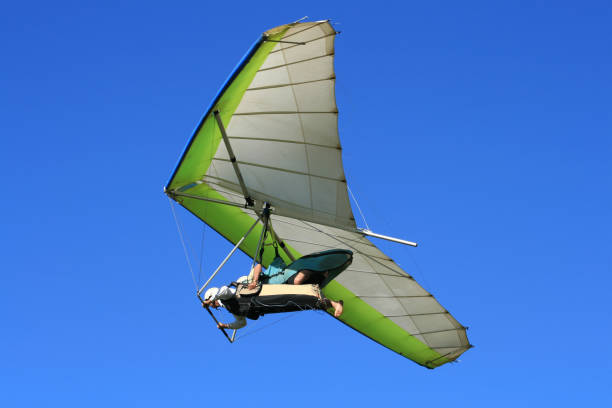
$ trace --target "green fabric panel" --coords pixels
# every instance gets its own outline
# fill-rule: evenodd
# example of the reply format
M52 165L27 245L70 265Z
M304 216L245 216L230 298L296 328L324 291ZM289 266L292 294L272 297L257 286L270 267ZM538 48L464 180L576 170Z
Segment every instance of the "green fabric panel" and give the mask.
M342 299L344 303L344 312L339 319L351 327L375 341L407 358L412 360L419 364L429 368L434 368L448 362L448 359L444 358L438 353L411 335L403 329L336 281L331 281L323 290L324 295L331 299Z
M214 117L211 113L206 119L194 138L192 143L179 166L168 189L176 189L201 179L205 174L217 150L222 137ZM259 69L266 59L271 50L275 47L277 43L265 41L261 44L258 49L247 64L229 86L217 102L216 107L219 111L222 121L226 127L239 104L245 92ZM271 40L279 40L285 34L286 29L270 37Z
M361 333L384 346L428 368L434 368L449 361L391 321L336 281L331 281L323 291L326 296L335 300L343 299L345 305L344 312L340 320ZM235 245L254 221L252 217L243 212L241 208L189 198L178 197L180 203L195 215ZM252 258L256 251L258 242L263 226L259 223L239 248ZM189 190L190 194L226 201L224 197L206 184L201 184ZM262 264L267 267L276 255L271 247L266 248ZM235 279L242 275L248 274L248 267L243 270L234 272L228 277L228 281ZM288 246L295 259L303 255ZM287 264L291 262L282 251L279 252ZM269 244L273 243L269 235L265 241Z

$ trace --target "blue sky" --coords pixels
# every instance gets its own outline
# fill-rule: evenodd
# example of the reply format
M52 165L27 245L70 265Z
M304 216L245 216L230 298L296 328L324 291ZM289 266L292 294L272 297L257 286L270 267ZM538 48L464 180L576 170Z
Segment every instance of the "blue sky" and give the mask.
M609 356L612 219L612 88L611 27L612 7L608 1L460 2L312 2L286 5L255 2L24 2L5 4L0 20L3 61L0 70L1 141L0 166L5 178L0 209L3 240L1 262L0 402L5 406L190 406L217 401L268 401L283 406L293 394L292 406L384 403L473 406L604 406L612 402L608 389L612 368ZM475 348L465 353L460 362L429 371L383 348L322 314L303 312L230 345L214 329L193 295L193 285L163 187L192 131L225 78L262 31L307 15L312 19L331 18L341 32L336 41L337 96L346 176L373 231L420 242L418 249L375 241L426 288L464 325ZM212 271L231 247L208 229L204 234L204 273ZM193 238L202 231L186 213L180 213ZM229 267L243 269L249 259L239 254Z

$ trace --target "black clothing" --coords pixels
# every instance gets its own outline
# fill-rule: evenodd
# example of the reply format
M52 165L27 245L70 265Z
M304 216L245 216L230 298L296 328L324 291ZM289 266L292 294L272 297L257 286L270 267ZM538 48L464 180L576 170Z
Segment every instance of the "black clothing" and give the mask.
M332 306L330 301L325 298L321 299L315 296L305 295L270 295L268 296L244 296L223 300L223 304L228 311L237 316L243 316L248 318L254 320L265 314L290 312L306 310L326 310Z

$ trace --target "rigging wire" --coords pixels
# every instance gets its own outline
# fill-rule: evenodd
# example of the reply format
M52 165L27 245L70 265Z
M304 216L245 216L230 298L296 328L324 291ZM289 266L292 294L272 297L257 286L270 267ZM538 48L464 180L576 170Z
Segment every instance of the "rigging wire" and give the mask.
M425 270L421 268L417 260L418 251L402 251L402 253L407 255L414 267L413 269L408 265L404 266L401 262L394 258L397 265L406 270L408 274L419 281L419 284L428 290L432 287L429 282L429 280ZM381 211L376 202L372 202L372 207L376 215L381 221L384 227L388 231L394 231L394 225L389 218L389 213L385 211Z
M372 210L374 211L375 215L382 223L386 231L393 231L393 225L390 221L388 217L388 212L380 210L375 201L371 203ZM405 251L402 253L407 253L407 254L415 268L414 269L418 274L417 278L427 287L431 287L428 280L425 272L420 266L417 262L416 258L411 251ZM347 188L351 196L355 202L360 213L363 219L366 224L367 229L370 229L366 222L358 203L347 183ZM394 261L397 265L403 268L402 264L399 261L395 260ZM414 273L409 273L409 275L414 277Z
M285 316L265 325L261 327L256 328L242 335L237 336L235 340L233 341L236 341L243 338L255 333L259 332L283 321L295 316L298 312L292 312L287 314L287 316Z
M285 316L278 319L272 322L260 327L256 327L256 328L243 335L238 336L235 341L242 338L246 337L250 335L268 328L273 325L277 324L282 321L293 317L297 314L297 310L293 312L290 312ZM301 306L292 301L289 301L283 305L277 304L277 306L285 306L289 304L293 304L297 306L301 311L313 311L318 314L328 314L322 310L313 308L314 307L306 306L301 307ZM260 300L258 304L265 305Z
M170 197L168 197L173 216L175 221L184 252L187 262L194 284L197 292L198 286L189 255L189 252L185 240L184 233L177 216L173 201Z
M203 269L204 253L205 237L206 227L206 223L204 222L203 221L202 226L201 242L200 249L200 257L199 264L198 277L197 281L198 283L198 287L199 287L202 281L201 280L201 274ZM208 219L208 206L204 206L203 220L204 219Z
M198 285L198 287L201 282L201 273L203 269L204 248L206 226L203 222L202 224L202 228L201 241L200 249L199 266L197 279Z
M428 288L432 287L429 283L429 281L424 271L417 262L416 258L411 252L413 251L407 251L409 257L414 265L416 270L419 274L418 279L423 282L424 286ZM399 263L397 264L401 266Z
M367 229L370 230L370 229L365 218L359 205L347 182L347 189L353 199L362 218Z

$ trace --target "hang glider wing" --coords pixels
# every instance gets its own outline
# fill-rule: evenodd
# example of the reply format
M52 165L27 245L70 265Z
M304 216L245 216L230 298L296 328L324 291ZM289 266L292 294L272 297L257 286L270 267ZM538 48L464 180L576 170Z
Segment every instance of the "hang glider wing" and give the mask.
M166 188L167 194L234 244L254 222L264 201L272 205L271 223L276 234L285 241L294 257L331 248L350 249L354 254L353 264L324 289L326 296L345 301L345 311L340 320L380 344L426 367L433 368L454 360L470 347L465 330L440 304L411 277L360 233L356 226L349 202L341 156L334 89L335 77L333 64L335 31L328 21L286 24L265 32L244 57L212 103L190 140ZM246 206L243 191L214 115L215 110L219 114L254 206ZM239 248L254 258L262 226L258 225ZM263 259L264 266L272 261L273 255L267 250Z

